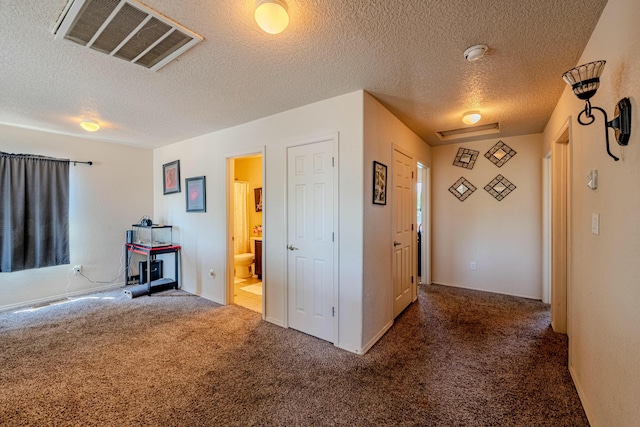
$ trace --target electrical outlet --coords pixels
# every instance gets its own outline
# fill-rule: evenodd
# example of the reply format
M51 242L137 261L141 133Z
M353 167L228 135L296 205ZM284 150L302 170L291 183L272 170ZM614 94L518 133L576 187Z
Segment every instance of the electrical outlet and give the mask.
M79 274L82 270L82 265L77 265L73 267L73 271L75 275Z
M475 261L471 261L470 264L470 268L471 270L475 270L477 269L477 265Z

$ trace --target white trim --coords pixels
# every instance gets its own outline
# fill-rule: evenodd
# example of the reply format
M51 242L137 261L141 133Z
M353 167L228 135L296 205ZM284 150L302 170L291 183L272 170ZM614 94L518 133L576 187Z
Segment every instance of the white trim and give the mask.
M107 291L125 287L125 282L113 284L104 285L89 289L85 289L47 297L6 305L0 307L0 312L8 311L31 306L55 302L77 296L89 295L95 293Z
M542 303L551 304L551 285L552 279L551 272L552 260L551 249L552 251L551 235L552 231L551 226L552 214L551 210L552 204L552 152L551 150L542 158L542 188L543 192L542 209L543 246L542 263Z
M540 301L540 296L531 296L519 294L509 293L496 290L484 289L474 288L466 286L446 283L441 282L437 282L432 285L439 285L451 287L456 288L471 290L482 292L491 293L502 295L512 296L527 299Z
M358 354L364 354L368 352L382 337L393 325L395 321L391 320L366 344Z

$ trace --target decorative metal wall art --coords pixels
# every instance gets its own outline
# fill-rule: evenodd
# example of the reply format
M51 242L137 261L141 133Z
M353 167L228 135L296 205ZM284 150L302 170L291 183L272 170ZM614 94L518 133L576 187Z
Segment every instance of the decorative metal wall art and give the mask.
M468 169L473 169L476 160L480 152L478 151L460 147L458 151L454 161L452 165Z
M501 141L499 141L487 152L483 155L498 167L502 166L514 156L517 154L516 151L511 148L507 145Z
M513 191L516 187L514 184L501 175L497 175L491 182L484 187L486 191L499 201L503 199Z
M461 201L463 201L471 195L477 188L463 177L461 177L449 188L449 192L455 196Z

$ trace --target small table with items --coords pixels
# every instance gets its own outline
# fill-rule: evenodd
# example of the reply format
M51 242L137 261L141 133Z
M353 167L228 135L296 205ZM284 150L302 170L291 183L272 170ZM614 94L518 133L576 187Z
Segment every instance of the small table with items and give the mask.
M127 243L125 251L126 279L128 285L131 279L129 260L131 252L143 255L147 257L146 268L146 279L147 294L151 296L151 293L172 288L179 289L179 252L181 247L176 245L157 247L152 247L136 244ZM152 260L155 260L157 255L163 254L174 253L175 257L174 279L162 277L156 280L152 280L151 267Z

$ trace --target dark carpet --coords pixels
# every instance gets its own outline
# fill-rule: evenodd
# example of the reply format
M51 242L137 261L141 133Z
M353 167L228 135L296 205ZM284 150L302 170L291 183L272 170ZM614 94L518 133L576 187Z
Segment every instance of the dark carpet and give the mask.
M551 332L548 307L538 301L433 285L419 287L419 299L401 314L389 332L364 356L354 355L313 337L263 322L257 313L235 306L224 307L176 290L133 299L127 298L121 289L25 311L0 313L0 425L117 426L449 426L584 426L588 424L567 368L567 337Z

